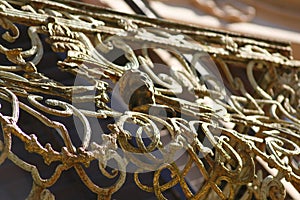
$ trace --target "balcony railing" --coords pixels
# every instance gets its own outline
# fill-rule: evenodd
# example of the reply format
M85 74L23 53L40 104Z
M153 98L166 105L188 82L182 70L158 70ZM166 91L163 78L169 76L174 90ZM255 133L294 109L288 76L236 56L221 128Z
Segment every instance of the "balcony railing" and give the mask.
M71 1L13 0L0 0L0 24L2 28L0 80L1 115L0 165L9 160L21 169L31 173L33 184L28 199L54 199L51 189L61 177L62 173L70 169L75 169L83 184L101 199L109 199L122 187L129 173L134 173L134 182L142 190L154 194L159 199L166 199L165 192L173 188L180 190L186 199L284 199L298 194L300 179L300 122L299 115L300 107L299 62L292 58L290 45L286 43L225 32L200 28L141 16L130 15ZM103 187L94 180L95 174L88 173L90 166L97 161L98 173L114 182L109 186ZM38 165L28 161L31 156L36 156L54 171L46 179ZM15 146L14 140L20 140L28 156L20 156ZM154 172L151 179L143 180L143 173ZM52 138L59 138L59 142L54 144ZM198 176L194 183L192 171ZM37 132L35 126L44 127Z

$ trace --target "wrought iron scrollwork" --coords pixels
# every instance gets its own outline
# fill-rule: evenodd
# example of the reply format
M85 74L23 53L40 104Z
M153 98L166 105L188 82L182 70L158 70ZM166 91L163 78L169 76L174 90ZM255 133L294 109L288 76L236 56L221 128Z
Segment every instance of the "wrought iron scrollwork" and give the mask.
M63 171L74 168L84 184L101 199L108 199L121 188L126 179L127 171L133 172L136 185L142 190L154 193L158 199L166 199L163 192L179 184L187 199L284 199L287 193L280 180L284 178L297 188L300 181L299 159L300 151L299 94L299 69L300 63L292 58L290 46L286 43L276 42L228 33L219 32L137 16L124 15L103 9L73 2L32 0L12 1L0 1L0 24L3 30L8 30L1 36L5 41L0 46L0 53L6 60L0 64L0 94L1 102L10 107L10 114L0 112L1 133L0 148L0 164L8 159L22 169L31 173L33 182L32 190L27 199L55 199L49 188L56 183ZM55 149L51 143L42 144L37 134L27 132L21 128L19 119L20 112L24 112L51 129L64 142L61 149ZM83 80L71 85L63 84L40 71L40 63L45 55L45 48L48 44L52 51L64 57L53 68L57 68ZM24 143L26 151L39 155L47 165L59 163L50 177L42 179L38 167L27 162L17 155L12 148L12 137L17 137ZM116 182L104 188L93 181L86 170L94 160L98 163L99 173ZM63 118L74 117L81 128L81 145L74 145L72 134L64 123L59 121L57 117ZM195 190L190 189L186 177L192 167L196 167L203 179L201 186ZM96 139L101 131L92 129L90 118L99 119L114 119L108 126L109 131ZM31 46L27 49L17 45L20 34L20 26L27 27L27 33ZM263 176L259 160L278 170L276 175ZM154 171L152 185L145 185L140 175L146 171ZM159 181L163 170L170 171L171 179L163 184ZM176 161L182 155L186 157L186 161L181 168ZM197 63L203 66L207 65L204 72L198 69ZM121 103L127 105L126 109L120 108ZM116 168L111 172L108 167ZM80 107L86 103L88 107ZM123 62L116 62L119 58Z

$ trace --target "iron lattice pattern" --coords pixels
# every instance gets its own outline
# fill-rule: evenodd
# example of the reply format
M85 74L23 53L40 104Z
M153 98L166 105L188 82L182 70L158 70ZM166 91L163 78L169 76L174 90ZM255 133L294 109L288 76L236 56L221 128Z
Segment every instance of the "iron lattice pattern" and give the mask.
M77 3L60 1L22 0L18 1L0 1L0 23L4 31L0 52L2 56L0 70L0 95L3 109L10 110L0 114L1 129L0 151L0 164L8 160L32 175L33 187L27 199L55 199L50 189L67 169L74 168L84 184L101 199L108 199L122 187L130 170L134 173L134 180L139 189L156 194L157 199L165 199L164 192L178 184L187 199L286 199L286 189L280 180L284 179L299 190L300 177L299 164L300 146L299 99L299 63L291 58L291 50L288 44L204 29L136 16L128 15ZM57 164L52 175L45 179L41 177L39 168L14 152L13 138L18 138L25 146L24 151L40 156L47 165ZM62 144L59 148L39 138L44 134L23 129L20 120L22 112L52 130L52 134L61 138ZM58 74L41 74L41 60L45 59L46 51L57 54L60 59L55 65L45 66L74 78L71 85L57 80ZM115 181L110 187L95 184L86 170L93 161L99 162L99 173ZM202 182L193 186L188 181L188 174L193 167L201 174ZM73 117L80 133L70 131L63 119ZM155 171L150 184L145 184L141 174L147 171ZM108 121L107 128L93 130L91 119L95 119L101 124ZM162 171L169 171L170 177L166 183L160 181ZM20 45L20 37L25 35L28 46ZM201 66L208 66L205 73L197 68L199 61ZM276 173L265 175L269 168L277 169ZM73 142L76 133L80 138L80 145ZM120 109L121 102L128 106L127 110ZM214 67L219 77L210 71ZM183 162L177 161L184 158Z

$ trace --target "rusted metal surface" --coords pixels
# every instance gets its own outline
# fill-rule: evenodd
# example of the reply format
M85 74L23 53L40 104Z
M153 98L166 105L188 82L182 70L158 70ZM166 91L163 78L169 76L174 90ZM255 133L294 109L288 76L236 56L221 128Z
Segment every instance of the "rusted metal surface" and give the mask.
M55 184L63 171L74 168L84 184L101 199L108 199L121 188L126 179L126 172L134 172L136 185L142 190L154 193L158 199L165 199L163 192L179 184L187 199L286 199L286 190L280 181L284 178L298 189L300 181L299 158L300 154L299 91L299 62L292 59L290 46L286 43L244 36L236 34L209 30L137 16L128 15L69 1L21 0L23 1L0 1L0 23L3 29L8 29L1 37L8 42L14 44L15 48L8 48L6 43L0 44L0 52L7 60L0 65L0 98L12 105L10 114L0 113L0 119L3 138L0 142L0 164L9 159L19 167L32 174L33 188L27 199L55 199L49 188ZM44 55L44 45L50 45L53 52L64 53L64 58L53 67L85 80L85 84L79 81L71 85L64 85L39 72L39 64ZM25 112L52 130L63 139L63 148L54 150L51 143L42 144L36 134L23 131L19 125L19 112ZM25 161L13 151L12 137L18 137L24 144L27 152L41 156L46 164L59 163L50 178L41 178L38 167ZM82 144L76 147L72 142L72 136L77 133L70 133L64 124L56 118L74 117L83 129L81 135ZM92 161L99 162L99 173L116 182L108 187L102 187L93 182L86 171ZM91 128L91 119L113 119L114 123L108 125L110 132L102 135L101 143L93 139L98 130ZM193 192L184 179L193 165L197 167L204 180L202 185ZM26 26L31 46L27 49L18 47L19 25ZM269 167L278 169L277 175L263 175L257 158L267 163ZM157 62L159 55L158 48L178 61L173 65L166 61ZM154 171L152 185L145 185L140 175L146 171ZM216 77L212 72L204 75L197 71L197 63L204 65L208 63L208 72L217 70ZM178 153L182 152L188 158L182 169L176 162ZM170 181L163 184L159 181L163 170L169 171L171 175ZM127 110L118 109L120 102L128 106ZM120 57L126 60L123 65L115 61ZM107 171L107 166L114 167L116 171ZM81 103L92 105L84 108L80 107ZM128 125L133 125L137 130L127 129ZM113 160L114 164L108 164Z

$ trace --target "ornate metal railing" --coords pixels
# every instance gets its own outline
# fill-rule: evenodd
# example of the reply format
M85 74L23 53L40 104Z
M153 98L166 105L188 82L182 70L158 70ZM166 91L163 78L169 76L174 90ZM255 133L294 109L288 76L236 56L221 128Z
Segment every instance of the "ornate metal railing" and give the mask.
M139 189L156 194L157 199L165 199L164 192L178 184L187 199L285 199L287 187L280 181L284 179L299 191L300 176L299 163L300 148L299 97L299 62L292 59L290 46L285 43L200 28L137 16L128 15L69 1L56 0L52 1L33 0L5 1L0 0L0 23L4 32L1 43L0 90L2 109L0 116L1 128L0 153L0 165L9 160L32 175L33 187L27 199L54 199L51 189L64 171L74 168L84 184L101 199L108 199L121 188L126 179L127 172L134 173L134 180ZM52 176L42 179L38 166L29 162L14 151L14 138L18 138L25 146L24 151L40 156L47 165L56 164ZM25 130L22 126L26 121L19 118L26 113L37 123L49 128L54 136L62 139L62 145L52 144L45 133ZM98 162L99 173L116 182L107 188L97 185L86 171L94 160ZM198 185L190 184L188 174L195 167L203 178ZM151 185L145 184L141 173L154 171ZM162 184L161 171L169 171L169 179ZM64 120L73 118L76 129L70 128ZM270 168L277 169L276 173L266 174ZM53 53L46 55L50 51L57 53L57 63ZM73 141L80 137L80 144Z

